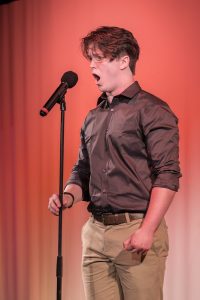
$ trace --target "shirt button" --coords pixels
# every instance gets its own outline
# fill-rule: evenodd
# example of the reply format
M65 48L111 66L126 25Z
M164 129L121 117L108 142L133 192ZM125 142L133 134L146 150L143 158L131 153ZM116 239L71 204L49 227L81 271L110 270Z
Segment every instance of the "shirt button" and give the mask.
M112 107L111 111L113 112L114 110Z

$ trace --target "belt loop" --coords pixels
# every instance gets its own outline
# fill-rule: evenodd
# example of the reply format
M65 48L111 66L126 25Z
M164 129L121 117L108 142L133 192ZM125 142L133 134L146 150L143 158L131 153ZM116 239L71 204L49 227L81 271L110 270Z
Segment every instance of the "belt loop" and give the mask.
M128 212L125 212L125 216L126 220L127 223L131 221L130 218L130 216Z

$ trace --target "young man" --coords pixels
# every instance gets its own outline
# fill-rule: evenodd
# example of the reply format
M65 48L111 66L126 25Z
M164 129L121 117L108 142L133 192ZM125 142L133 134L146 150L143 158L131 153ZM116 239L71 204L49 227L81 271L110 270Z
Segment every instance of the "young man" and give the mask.
M89 33L82 41L82 50L84 55L90 62L90 67L96 83L102 94L98 100L98 106L89 112L81 130L81 142L78 160L73 169L64 191L64 207L69 207L75 202L83 200L89 201L88 209L91 213L91 217L84 226L82 231L83 251L83 278L86 298L92 300L112 299L139 300L161 300L166 258L168 254L168 242L167 229L163 218L179 186L180 171L178 157L178 136L177 119L166 103L154 96L142 90L138 83L134 79L136 61L139 57L139 46L132 33L124 29L116 27L101 27ZM49 200L49 210L57 216L60 208L60 202L57 195L53 195Z

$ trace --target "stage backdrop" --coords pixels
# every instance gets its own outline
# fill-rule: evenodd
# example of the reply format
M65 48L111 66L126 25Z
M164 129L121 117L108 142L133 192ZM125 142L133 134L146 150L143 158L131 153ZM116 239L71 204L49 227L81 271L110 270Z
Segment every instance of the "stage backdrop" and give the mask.
M127 28L134 33L141 47L141 56L137 68L136 78L144 89L167 101L179 118L180 132L180 155L182 171L181 188L167 215L171 245L165 284L165 300L199 300L200 258L199 254L200 240L200 214L199 191L200 149L199 58L200 49L199 40L199 1L191 0L171 0L165 1L155 0L125 1L89 0L21 0L0 6L0 34L1 38L0 55L0 161L0 197L1 201L0 220L0 300L52 300L56 298L57 218L51 215L47 209L48 197L54 192L58 192L59 158L59 134L60 114L58 104L45 119L39 116L39 110L60 82L60 78L65 71L72 70L78 73L79 83L67 93L67 103L65 145L65 178L66 180L77 157L80 127L88 110L94 107L99 94L89 70L88 62L82 57L79 45L81 38L90 30L102 25L113 25ZM81 278L81 227L87 218L86 203L81 203L64 213L63 230L63 249L64 263L63 286L63 299L74 300L84 300Z

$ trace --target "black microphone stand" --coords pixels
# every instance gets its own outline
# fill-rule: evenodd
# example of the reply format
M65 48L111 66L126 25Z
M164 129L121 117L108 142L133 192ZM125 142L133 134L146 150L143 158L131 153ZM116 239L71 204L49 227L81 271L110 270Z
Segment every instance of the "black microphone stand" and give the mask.
M60 165L59 188L59 198L61 205L59 212L58 235L58 251L56 271L57 281L57 300L61 300L62 296L62 279L63 269L62 246L62 220L63 198L63 179L64 157L64 126L66 106L65 98L65 94L68 88L71 88L77 84L78 78L77 74L71 71L67 71L69 72L64 73L61 79L61 83L59 86L43 107L40 111L40 115L44 118L57 102L60 104L61 117L60 136Z
M59 211L58 234L58 248L57 265L56 269L57 283L57 300L61 300L62 298L62 283L63 267L62 246L62 218L63 198L63 176L64 156L64 126L65 118L66 104L64 96L63 96L60 101L61 120L60 133L60 165L59 186L59 197L61 205L61 207Z

